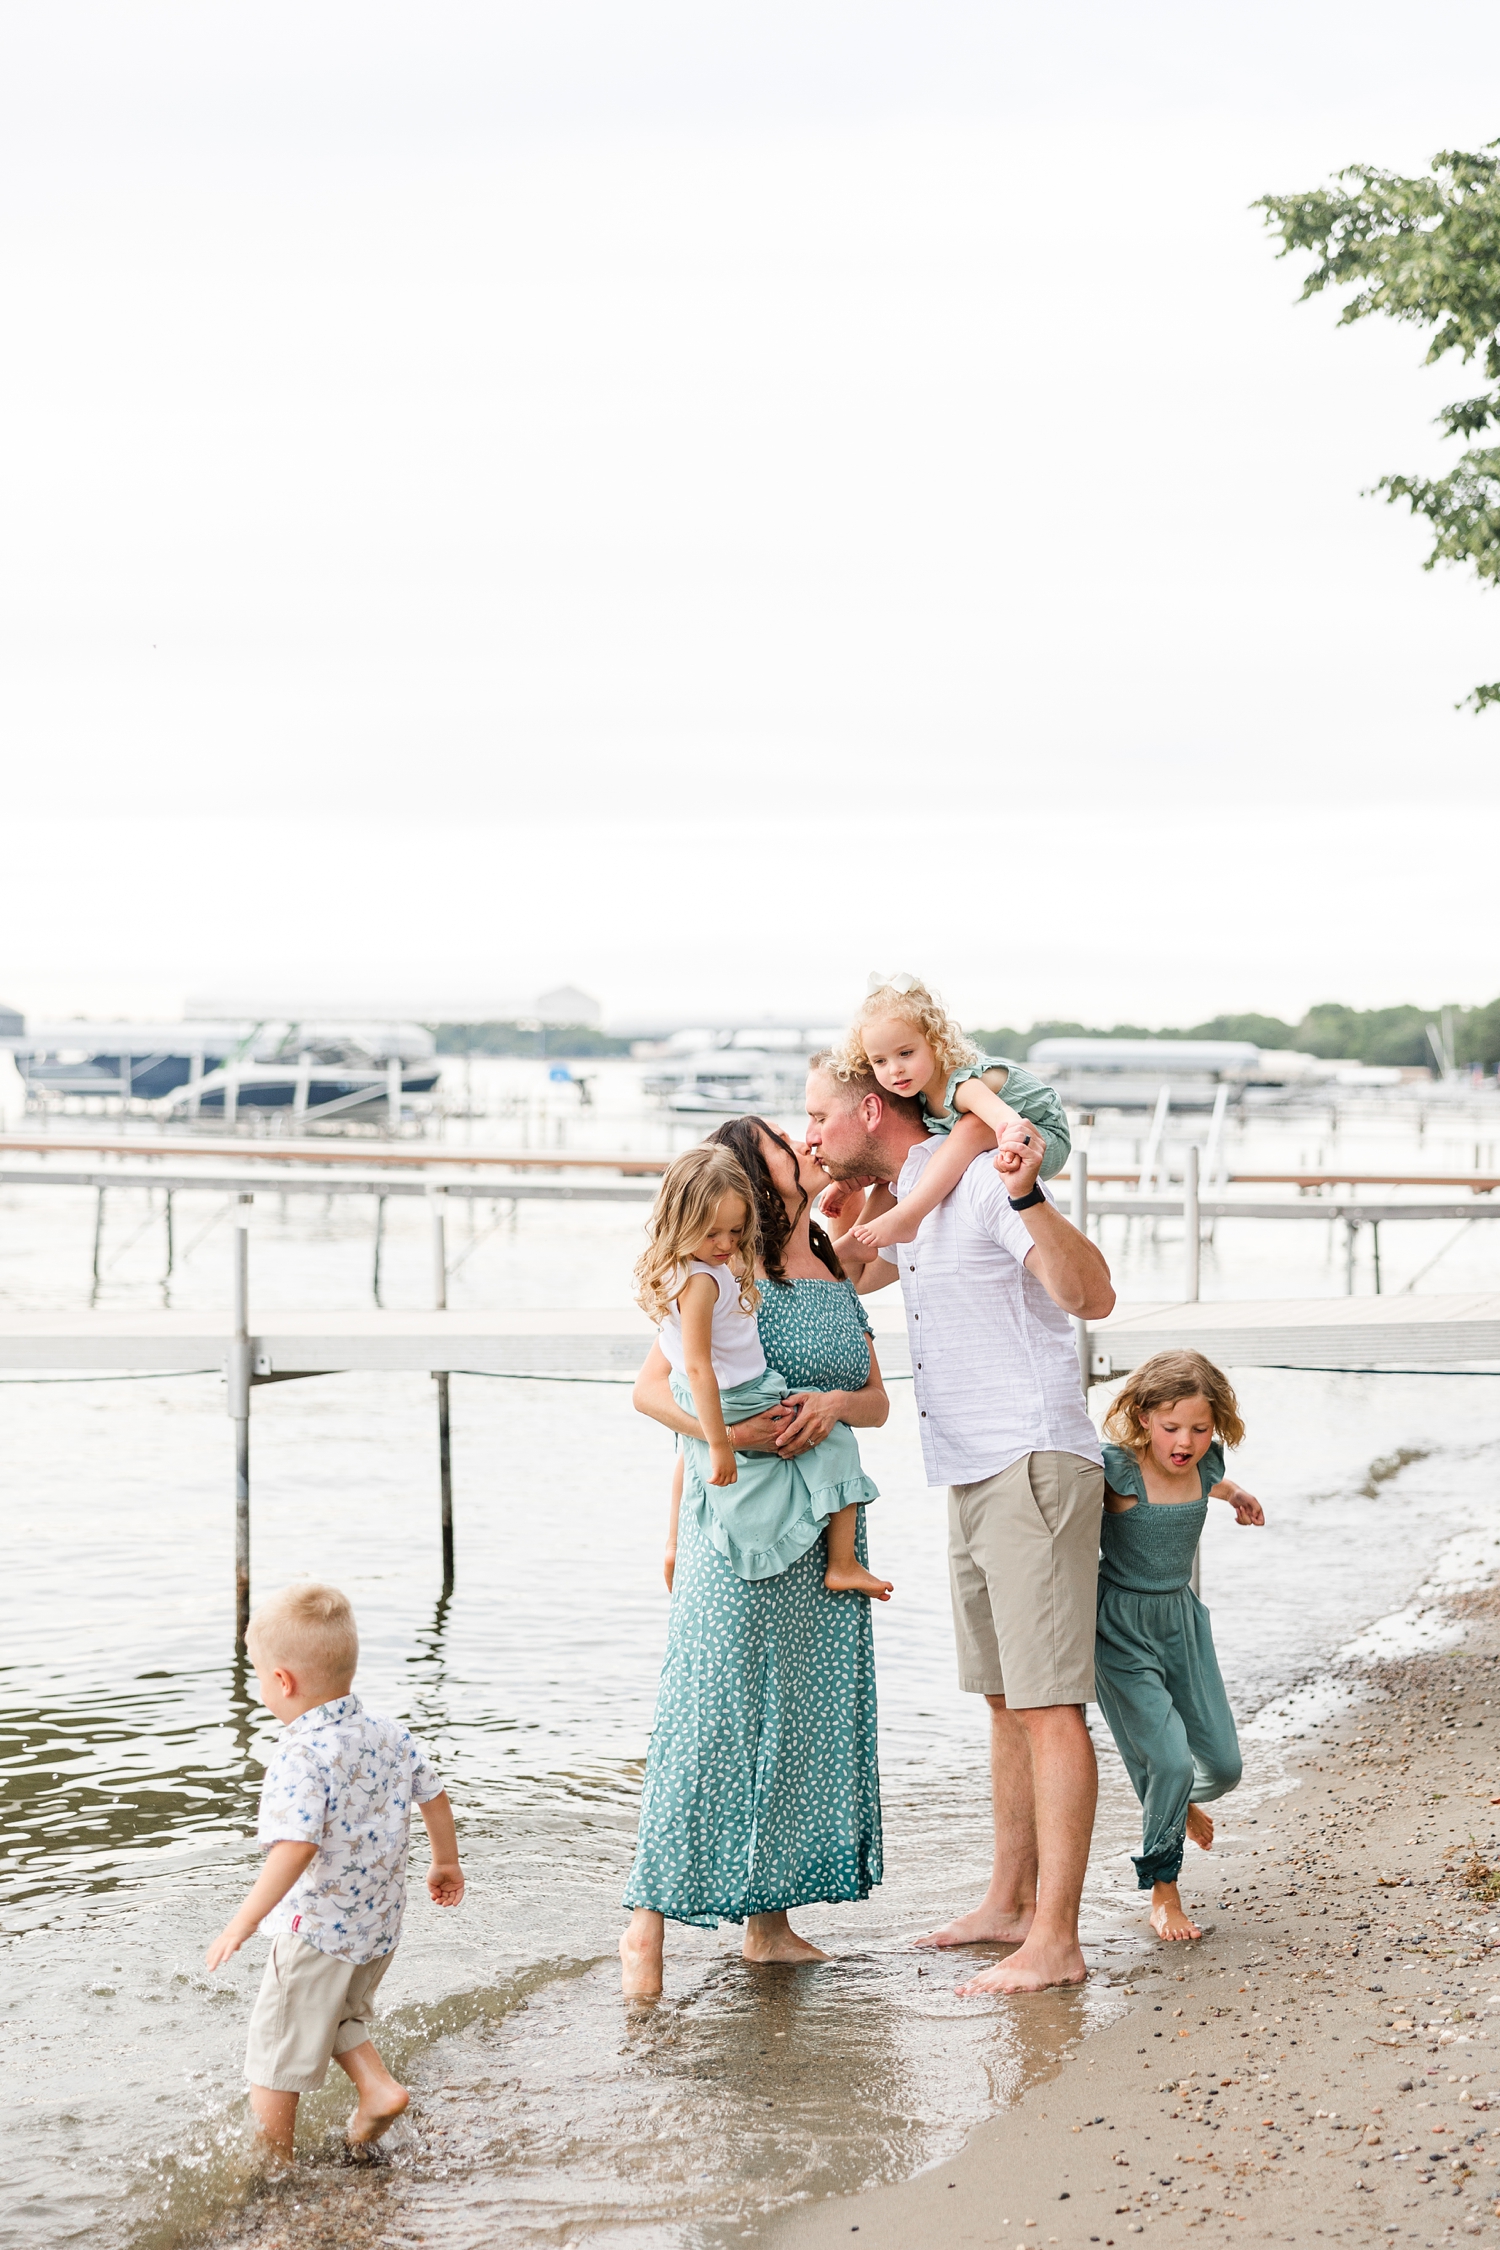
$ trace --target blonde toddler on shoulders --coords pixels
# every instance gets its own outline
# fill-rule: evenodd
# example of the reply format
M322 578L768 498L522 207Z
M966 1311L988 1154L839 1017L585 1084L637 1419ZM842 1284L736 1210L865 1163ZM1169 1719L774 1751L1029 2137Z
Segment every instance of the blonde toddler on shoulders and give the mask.
M834 1073L846 1079L872 1075L885 1092L920 1103L928 1132L946 1143L926 1164L915 1188L898 1202L884 1183L871 1188L860 1220L839 1237L838 1249L868 1259L886 1247L915 1240L922 1221L949 1196L975 1158L994 1149L996 1169L1004 1175L1019 1168L1021 1153L1002 1139L1010 1127L1037 1133L1047 1145L1039 1177L1052 1179L1067 1160L1072 1145L1064 1107L1054 1088L1008 1058L983 1054L921 980L904 974L888 978L872 974L866 998L833 1060Z

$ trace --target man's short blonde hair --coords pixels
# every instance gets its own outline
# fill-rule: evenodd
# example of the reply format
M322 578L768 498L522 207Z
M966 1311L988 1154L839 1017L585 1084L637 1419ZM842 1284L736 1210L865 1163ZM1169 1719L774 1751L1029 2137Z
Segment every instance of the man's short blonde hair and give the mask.
M256 1610L248 1627L247 1642L252 1657L271 1667L308 1672L317 1680L335 1682L352 1680L359 1656L358 1630L350 1601L339 1589L323 1584L303 1581L271 1597Z

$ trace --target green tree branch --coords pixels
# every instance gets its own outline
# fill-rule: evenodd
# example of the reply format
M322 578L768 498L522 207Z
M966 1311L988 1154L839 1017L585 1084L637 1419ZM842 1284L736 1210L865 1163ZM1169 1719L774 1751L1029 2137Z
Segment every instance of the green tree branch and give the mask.
M1379 315L1432 330L1426 364L1456 351L1465 362L1478 359L1491 390L1445 407L1436 419L1446 437L1470 438L1500 424L1500 160L1490 153L1500 140L1478 152L1442 151L1425 177L1409 178L1373 167L1349 166L1327 188L1297 195L1262 197L1256 205L1280 243L1278 256L1310 253L1316 261L1302 282L1302 301L1333 287L1352 291L1339 314L1340 325ZM1434 479L1401 474L1381 478L1374 489L1427 521L1435 539L1424 569L1442 562L1470 565L1484 585L1500 582L1500 448L1468 450L1448 475ZM1464 701L1477 712L1500 700L1500 681L1477 687Z

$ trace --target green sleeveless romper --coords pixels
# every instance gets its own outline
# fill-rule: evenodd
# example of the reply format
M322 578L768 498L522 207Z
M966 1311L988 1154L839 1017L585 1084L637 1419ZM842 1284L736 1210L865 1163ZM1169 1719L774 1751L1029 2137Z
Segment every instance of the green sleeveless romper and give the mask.
M1188 1806L1213 1800L1237 1786L1242 1770L1237 1734L1214 1650L1208 1611L1189 1587L1192 1565L1207 1514L1207 1494L1226 1474L1221 1448L1214 1443L1200 1462L1201 1496L1197 1502L1153 1504L1147 1495L1139 1461L1130 1450L1107 1443L1103 1449L1107 1488L1137 1501L1132 1509L1102 1518L1095 1661L1098 1700L1143 1808L1143 1843L1135 1863L1140 1889L1177 1880L1182 1864Z
M948 1073L942 1110L934 1110L922 1099L923 1120L929 1136L948 1134L962 1115L953 1101L957 1086L964 1081L979 1078L992 1069L1003 1069L1009 1074L998 1097L1041 1132L1046 1143L1046 1153L1039 1173L1042 1180L1051 1180L1067 1161L1072 1144L1064 1105L1053 1087L1021 1065L999 1056L981 1055L975 1063Z

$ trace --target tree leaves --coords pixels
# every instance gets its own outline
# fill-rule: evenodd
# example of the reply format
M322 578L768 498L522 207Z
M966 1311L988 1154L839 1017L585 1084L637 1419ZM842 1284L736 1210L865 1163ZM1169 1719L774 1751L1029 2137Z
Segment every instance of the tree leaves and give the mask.
M1258 198L1269 229L1280 238L1279 256L1311 252L1316 262L1303 281L1302 301L1333 287L1352 290L1338 317L1341 325L1378 315L1432 329L1428 365L1455 350L1465 362L1478 359L1492 390L1445 407L1436 419L1445 436L1470 438L1500 423L1500 159L1489 153L1499 141L1478 152L1447 151L1435 157L1430 175L1411 178L1373 167L1349 166L1327 188L1297 195ZM1425 569L1442 562L1470 565L1484 584L1500 582L1500 448L1468 450L1449 474L1436 479L1400 474L1382 477L1374 489L1427 521L1435 536ZM1465 701L1475 712L1500 701L1500 682L1477 687Z

